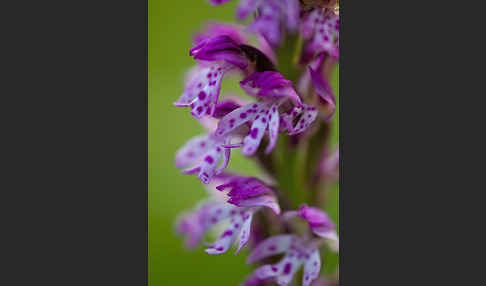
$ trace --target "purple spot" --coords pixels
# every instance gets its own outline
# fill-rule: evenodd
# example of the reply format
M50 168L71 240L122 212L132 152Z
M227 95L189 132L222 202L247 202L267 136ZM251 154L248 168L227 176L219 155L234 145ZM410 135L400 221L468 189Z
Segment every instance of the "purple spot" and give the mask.
M218 222L217 221L217 219L218 218L215 217L211 218L211 222L214 223Z
M291 270L292 266L292 265L291 263L287 263L284 267L284 271L283 269L284 274L289 274Z
M266 123L266 118L264 117L262 117L261 121L262 123Z
M240 116L241 119L243 119L247 117L247 114L245 113L241 113Z
M188 157L193 157L194 155L194 153L193 152L189 152L185 155Z
M198 106L196 110L199 115L202 111L203 107L202 106Z
M213 158L212 157L208 155L209 156L206 156L204 160L208 163L211 164L214 162Z
M253 108L257 108L259 106L257 104L253 104Z
M220 237L224 237L233 235L233 232L231 230L227 230L229 231L224 232L222 236Z
M236 214L236 210L231 210L230 215L232 216Z
M218 251L223 251L224 248L223 247L219 247L215 249Z
M198 94L198 97L200 100L204 100L206 97L206 93L203 91L202 91Z
M209 72L207 75L207 78L211 78L212 76L211 72L210 74Z
M259 120L257 119L261 116L257 115L255 118L255 120Z
M271 269L273 272L277 272L278 268L274 266L272 266Z
M273 251L272 252L276 250L276 246L275 245L271 245L268 249L269 251Z
M237 228L239 227L239 224L235 224L234 227Z
M200 145L200 147L205 147L206 143L205 142L201 142Z
M218 153L221 152L221 148L219 147L217 147L216 150Z
M258 130L259 132L258 128L253 128L250 133L251 138L256 139L258 134Z

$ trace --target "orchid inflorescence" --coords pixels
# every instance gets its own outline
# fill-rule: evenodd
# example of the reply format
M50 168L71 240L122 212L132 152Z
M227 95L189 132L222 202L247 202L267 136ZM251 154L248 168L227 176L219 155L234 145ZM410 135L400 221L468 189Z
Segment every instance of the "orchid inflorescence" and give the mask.
M190 108L190 113L206 128L207 133L191 138L176 154L176 165L185 174L196 174L209 191L209 198L200 203L194 210L184 213L177 221L177 231L186 237L186 246L193 249L201 243L208 231L221 223L225 223L226 227L217 240L207 244L206 252L210 254L224 254L238 240L237 254L246 246L252 250L248 257L248 263L261 263L243 285L268 285L275 282L281 286L296 283L295 275L303 268L302 286L336 284L321 274L321 249L337 252L339 240L335 225L322 209L329 187L338 180L339 150L330 148L329 131L336 108L336 99L328 82L339 57L339 18L338 1L311 0L242 0L238 3L236 17L240 20L255 16L247 27L225 23L212 22L194 36L194 46L188 53L196 60L196 64L187 74L184 91L174 106ZM262 176L258 178L231 173L226 170L230 162L231 149L239 149L243 155L257 160L262 168ZM254 100L249 101L240 97L220 95L223 77L240 76L240 89ZM220 5L230 0L208 0L213 5ZM281 255L281 260L275 260L275 255Z

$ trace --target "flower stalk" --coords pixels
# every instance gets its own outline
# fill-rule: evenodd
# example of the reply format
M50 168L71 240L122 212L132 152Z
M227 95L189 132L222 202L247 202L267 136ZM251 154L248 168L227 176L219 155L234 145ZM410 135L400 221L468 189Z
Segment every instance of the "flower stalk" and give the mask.
M229 251L234 244L237 252L249 250L248 263L254 264L255 270L242 285L323 285L336 282L339 241L336 225L323 209L331 207L328 197L338 180L339 152L329 141L337 102L329 83L339 57L339 27L338 2L318 0L301 1L295 0L241 0L237 7L237 19L242 20L253 15L253 19L247 27L223 23L211 23L194 37L194 44L189 53L197 63L188 75L184 92L173 105L190 109L190 114L206 128L207 132L189 140L176 154L176 167L183 169L182 174L196 175L208 190L208 199L200 203L194 210L185 213L177 220L178 232L186 237L186 246L192 249L200 245L205 234L216 225L224 224L226 229L212 242L207 243L206 253L216 255ZM228 171L231 152L238 148L242 154L259 163L261 174L257 177L249 177ZM229 76L241 77L239 86L252 100L220 94L222 82ZM230 0L210 0L211 5L221 5ZM324 277L321 270L323 264L328 277Z

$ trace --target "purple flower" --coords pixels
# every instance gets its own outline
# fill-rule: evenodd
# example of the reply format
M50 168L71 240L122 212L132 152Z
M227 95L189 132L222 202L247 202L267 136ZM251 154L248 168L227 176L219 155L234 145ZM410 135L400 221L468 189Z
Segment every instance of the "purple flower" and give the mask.
M299 19L299 9L300 9L298 0L241 0L238 5L237 10L237 18L241 20L246 19L253 11L258 11L252 23L250 24L249 29L254 32L261 35L273 46L278 46L282 40L283 30L284 24L290 32L297 28Z
M313 207L309 207L303 203L298 211L289 211L284 214L284 218L288 219L292 217L297 216L307 221L310 228L313 233L320 237L325 238L332 241L330 246L336 251L338 247L338 239L334 224L332 222L328 216L325 212L317 208Z
M226 148L225 142L220 138L210 135L199 135L191 139L181 148L177 151L175 163L177 168L191 168L183 170L183 173L188 174L193 174L198 173L198 177L203 183L208 184L213 176L221 173L228 166L230 155L230 148ZM218 168L218 164L223 156L223 162Z
M191 107L191 113L195 118L200 118L208 114L213 115L215 106L218 101L221 85L222 78L226 72L233 70L238 68L242 70L246 69L248 62L246 56L235 41L229 36L225 35L221 35L208 39L204 40L191 49L190 53L195 59L200 60L199 65L194 68L189 74L186 86L182 95L174 105L181 107Z
M226 252L240 234L239 245L236 254L246 245L250 238L251 225L253 214L262 207L268 207L274 211L276 215L280 214L280 208L272 191L260 181L255 178L248 178L224 174L218 176L216 180L227 183L216 187L220 192L228 187L232 188L228 195L230 197L229 204L220 200L218 200L203 204L194 211L183 215L179 220L178 225L179 232L187 236L186 245L191 248L195 247L208 230L224 220L230 219L229 225L220 237L205 250L210 254L218 254Z
M317 53L326 52L335 58L339 58L339 15L335 14L331 9L324 9L318 8L309 13L301 25L301 33L304 39L309 40L304 49L304 54L307 54L306 58L311 57Z
M215 242L209 245L205 252L212 254L218 254L226 252L235 241L239 233L242 232L240 239L238 251L246 244L250 230L252 216L255 210L250 208L239 208L221 201L211 201L213 202L204 203L194 211L183 214L178 221L177 226L179 233L186 236L186 246L193 248L199 244L201 240L208 230L220 223L229 219L230 223L225 230Z
M251 122L247 134L243 140L242 145L242 153L247 156L251 156L256 152L267 129L269 136L269 143L265 151L267 154L271 152L275 146L277 141L279 131L287 129L293 134L299 133L305 130L316 117L318 110L314 107L302 104L300 98L292 87L292 82L288 81L279 72L264 71L266 72L256 72L240 82L241 87L249 94L261 99L261 101L249 104L234 110L222 118L219 122L216 130L215 135L219 137L229 137L233 135L237 129L246 124ZM296 111L287 115L284 121L284 128L280 127L281 120L279 112L279 106L288 100L293 104L298 104L300 112ZM300 118L296 128L293 127L293 121L303 110L303 114Z
M265 206L271 208L276 215L280 215L280 208L274 193L271 189L258 179L251 177L246 177L234 176L226 183L216 187L220 192L230 187L230 191L226 194L229 198L228 203L241 207L258 206Z
M248 258L247 262L252 263L270 256L281 254L285 254L283 258L277 263L264 265L255 270L254 275L260 279L264 279L273 278L280 285L289 285L294 275L302 265L304 265L303 286L309 286L311 282L319 276L321 264L320 255L318 249L311 243L307 243L295 235L287 234L273 236L261 242L253 251Z

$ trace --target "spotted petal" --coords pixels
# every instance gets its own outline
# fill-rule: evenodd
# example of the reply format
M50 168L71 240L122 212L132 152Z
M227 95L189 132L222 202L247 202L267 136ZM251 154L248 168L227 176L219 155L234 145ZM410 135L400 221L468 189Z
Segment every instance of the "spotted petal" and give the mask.
M319 275L321 266L321 261L320 257L319 252L316 248L311 252L309 260L308 258L304 265L303 286L309 286L313 280L317 279Z
M242 154L247 156L251 156L256 152L265 133L268 123L268 115L267 117L268 109L266 112L259 115L260 117L256 120L254 120L249 133L244 139L243 143Z
M275 104L270 108L270 113L268 117L269 123L268 122L269 143L265 151L266 154L268 154L272 151L275 146L277 142L279 129L279 122L280 122L278 110L278 106L279 105Z
M287 251L290 247L294 239L295 241L295 235L286 234L282 235L278 235L272 236L268 238L261 242L256 247L249 256L246 263L252 263L259 260L263 259L267 257L283 253Z

